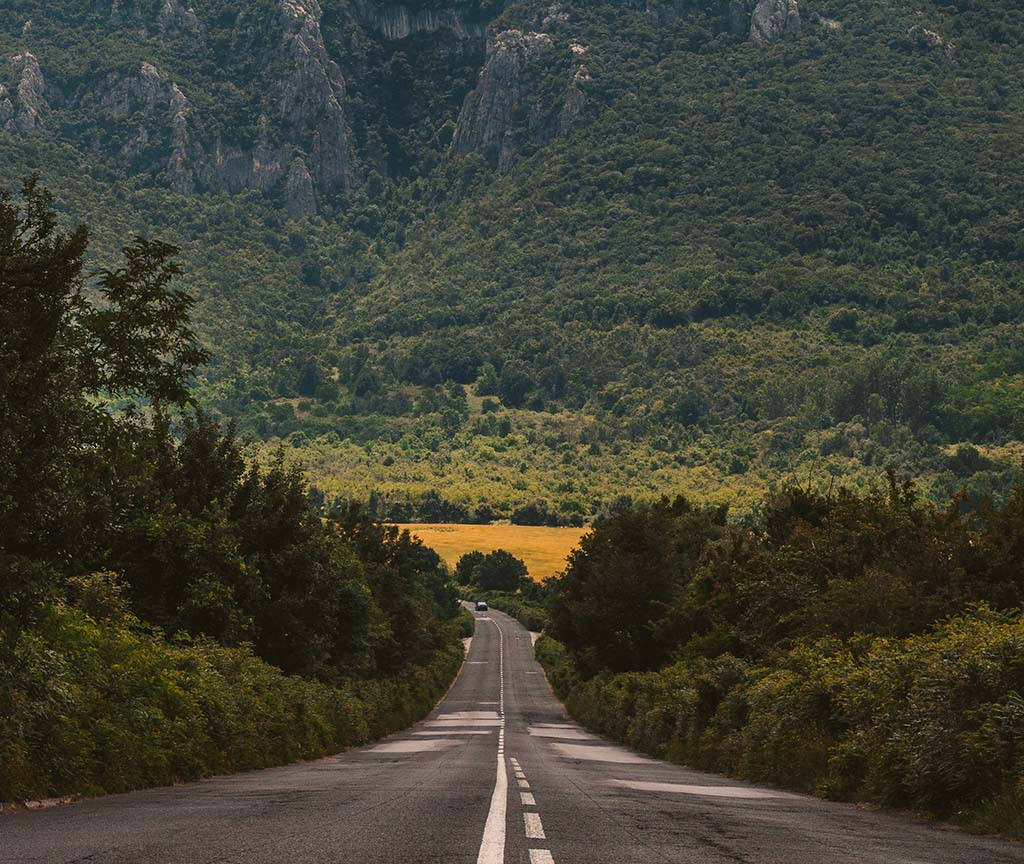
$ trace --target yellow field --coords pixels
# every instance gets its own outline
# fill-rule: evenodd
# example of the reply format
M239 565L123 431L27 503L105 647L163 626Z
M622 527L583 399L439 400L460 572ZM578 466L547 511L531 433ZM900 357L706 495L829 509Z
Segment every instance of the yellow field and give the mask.
M563 527L540 527L503 524L488 525L415 523L398 525L421 539L428 546L434 549L453 570L462 554L474 551L488 552L498 549L504 549L524 561L532 578L538 581L562 571L568 554L578 543L586 529Z

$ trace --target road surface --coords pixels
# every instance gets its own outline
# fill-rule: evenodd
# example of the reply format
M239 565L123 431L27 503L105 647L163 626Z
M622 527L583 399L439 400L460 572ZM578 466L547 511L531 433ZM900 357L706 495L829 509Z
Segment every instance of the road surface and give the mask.
M91 800L68 806L0 816L0 862L124 862L132 864L265 864L414 864L420 862L479 864L625 864L655 862L782 864L991 864L1024 861L1024 846L916 824L899 817L757 787L646 758L585 732L567 718L532 657L531 636L513 619L494 611L478 615L476 634L463 669L449 693L427 720L382 742L320 761Z

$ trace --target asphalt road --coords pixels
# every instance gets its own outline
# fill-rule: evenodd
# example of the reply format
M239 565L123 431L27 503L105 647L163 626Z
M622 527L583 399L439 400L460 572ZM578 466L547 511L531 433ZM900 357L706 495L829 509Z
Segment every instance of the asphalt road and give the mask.
M468 659L452 689L427 720L385 741L319 761L92 800L62 807L0 816L0 862L77 862L295 864L327 862L349 864L436 862L551 864L623 864L655 862L782 864L976 864L1024 862L1024 846L914 823L904 818L757 787L648 759L587 733L568 719L532 656L531 636L513 619L493 611L481 615Z

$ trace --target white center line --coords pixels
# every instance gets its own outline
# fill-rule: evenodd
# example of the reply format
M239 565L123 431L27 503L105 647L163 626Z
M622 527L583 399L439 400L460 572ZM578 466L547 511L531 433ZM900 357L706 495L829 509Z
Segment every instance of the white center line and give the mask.
M506 823L506 807L508 791L508 780L506 770L504 752L504 698L503 675L503 632L495 619L485 619L492 620L498 631L499 639L499 713L501 720L497 758L496 780L476 864L503 864L504 858Z
M527 812L523 814L526 837L530 839L546 839L540 815L534 812Z

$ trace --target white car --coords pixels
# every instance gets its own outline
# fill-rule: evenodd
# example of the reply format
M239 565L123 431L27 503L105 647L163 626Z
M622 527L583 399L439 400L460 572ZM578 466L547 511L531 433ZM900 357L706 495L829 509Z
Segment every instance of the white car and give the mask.
M487 603L482 601L478 601L475 605L475 610L478 612L488 611L488 607Z

